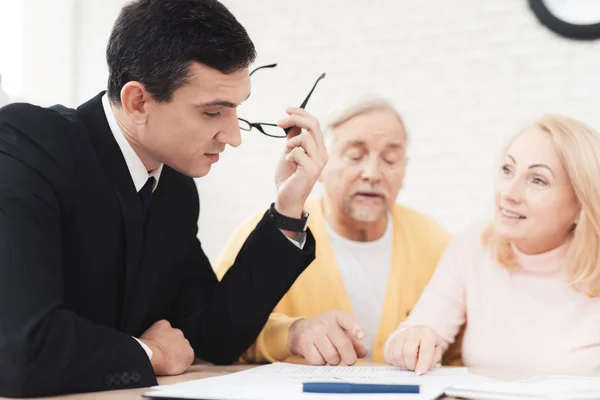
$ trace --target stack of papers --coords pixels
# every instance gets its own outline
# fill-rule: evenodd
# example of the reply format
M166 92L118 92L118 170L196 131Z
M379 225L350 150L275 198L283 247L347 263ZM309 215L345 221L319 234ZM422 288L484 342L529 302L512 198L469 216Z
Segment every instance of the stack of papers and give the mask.
M493 379L471 374L464 368L436 368L419 377L413 372L390 366L311 366L283 363L274 363L223 376L203 379L173 385L157 386L143 396L150 398L193 399L228 400L298 400L311 399L315 400L340 398L341 394L313 393L302 393L302 382L338 382L363 383L420 385L420 394L352 394L351 399L356 400L379 398L383 399L432 400L443 394L446 387L457 385L472 385L499 382Z
M526 380L514 382L496 382L480 384L454 385L444 390L447 395L469 399L510 400L516 399L527 400L595 400L600 399L600 378L593 378L566 376L548 376L544 377L537 377Z

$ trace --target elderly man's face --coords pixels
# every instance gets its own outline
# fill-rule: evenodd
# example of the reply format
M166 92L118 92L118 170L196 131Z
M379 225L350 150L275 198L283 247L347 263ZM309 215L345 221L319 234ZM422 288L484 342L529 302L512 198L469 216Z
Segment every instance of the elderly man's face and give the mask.
M357 221L364 222L374 222L384 217L393 204L402 185L407 161L406 152L406 134L402 125L395 114L386 110L375 110L354 117L335 128L331 133L333 135L328 164L324 170L321 178L335 213L343 213Z

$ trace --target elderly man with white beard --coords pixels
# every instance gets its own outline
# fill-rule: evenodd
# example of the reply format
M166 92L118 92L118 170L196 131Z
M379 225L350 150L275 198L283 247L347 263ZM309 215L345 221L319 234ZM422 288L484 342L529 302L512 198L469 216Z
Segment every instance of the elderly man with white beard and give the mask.
M310 213L309 226L316 239L316 257L279 303L256 341L242 356L246 362L290 361L299 356L312 365L353 365L360 359L383 363L385 340L406 317L424 289L451 237L449 233L428 216L396 203L396 198L403 184L407 162L407 133L400 114L385 99L369 99L347 108L329 123L326 134L328 142L329 160L319 180L325 188L323 197L308 201L304 209ZM215 265L216 274L221 278L232 265L239 250L263 213L259 213L238 228Z

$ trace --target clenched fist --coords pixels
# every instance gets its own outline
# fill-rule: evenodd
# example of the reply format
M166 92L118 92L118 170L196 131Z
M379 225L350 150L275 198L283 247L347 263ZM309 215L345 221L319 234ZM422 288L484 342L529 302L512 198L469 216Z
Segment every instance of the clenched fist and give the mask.
M184 336L182 331L172 327L170 323L166 320L161 320L154 323L151 327L147 329L139 339L147 345L152 351L152 355L151 364L156 375L175 375L180 374L186 371L194 360L194 352L189 342Z

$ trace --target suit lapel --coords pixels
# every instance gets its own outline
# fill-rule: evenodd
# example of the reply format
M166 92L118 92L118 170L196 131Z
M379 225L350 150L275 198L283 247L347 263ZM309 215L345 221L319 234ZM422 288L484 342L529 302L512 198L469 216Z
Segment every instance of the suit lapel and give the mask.
M143 242L143 228L144 220L142 208L129 171L121 151L110 129L103 109L101 100L103 93L101 93L77 109L78 118L83 122L95 147L98 158L106 174L106 177L116 196L120 205L126 233L126 275L123 297L123 305L120 320L123 329L131 316L129 312L135 293L135 283L139 268Z

